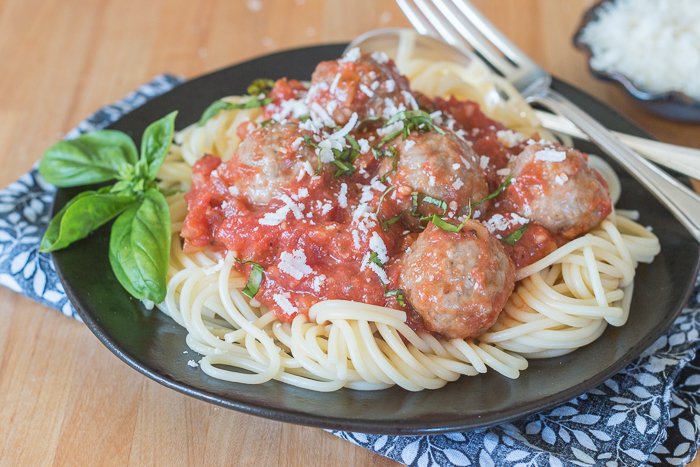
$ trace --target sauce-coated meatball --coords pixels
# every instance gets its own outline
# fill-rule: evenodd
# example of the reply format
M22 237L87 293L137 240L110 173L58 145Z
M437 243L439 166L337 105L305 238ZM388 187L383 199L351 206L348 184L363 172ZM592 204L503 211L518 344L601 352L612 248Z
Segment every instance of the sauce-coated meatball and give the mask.
M562 235L566 238L572 238L596 226L611 213L611 202L607 184L599 173L589 166L583 154L575 149L545 144L531 144L516 158L509 165L515 180L505 190L505 198L512 203L520 215L538 222L551 231Z
M408 80L398 72L392 60L376 55L363 54L354 61L347 59L352 54L348 53L347 57L338 60L322 62L317 66L312 76L312 83L309 96L311 109L315 103L321 106L333 119L339 125L344 125L356 111L360 119L370 116L384 116L386 108L412 108L407 101L410 91Z
M515 267L498 240L490 236L488 231L480 222L469 220L460 232L447 232L431 224L422 232L401 261L400 267L399 282L408 303L422 318L426 329L440 333L447 339L475 337L485 332L496 320L514 287Z
M486 180L478 162L479 158L467 144L451 133L441 134L434 132L421 133L414 132L406 140L397 139L396 147L397 153L396 170L392 171L393 159L386 157L382 158L379 173L388 173L387 180L391 185L396 185L398 196L402 198L406 208L411 204L411 193L416 191L446 202L449 210L456 217L467 214L469 203L481 200L489 194ZM434 214L443 215L442 209L427 203L420 203L418 212L424 216ZM414 228L417 224L417 218L406 214L403 218Z
M318 166L318 158L313 149L302 140L302 134L296 122L281 124L275 124L257 129L248 135L240 144L231 160L222 165L218 170L220 177L238 190L240 196L255 204L266 204L283 189L295 184L303 170L315 172Z

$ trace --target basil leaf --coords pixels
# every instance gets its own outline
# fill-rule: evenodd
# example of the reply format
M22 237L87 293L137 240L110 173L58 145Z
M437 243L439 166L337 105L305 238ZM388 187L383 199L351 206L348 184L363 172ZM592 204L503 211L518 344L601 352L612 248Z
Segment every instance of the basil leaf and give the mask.
M397 301L397 303L401 306L406 306L406 304L404 298L404 293L403 289L393 289L386 292L385 293L385 297L387 298L391 297L395 297Z
M499 195L504 191L508 184L510 184L513 179L512 172L506 179L495 191L484 198L476 202L471 204L472 207L478 205Z
M110 240L109 256L113 271L119 281L130 294L139 299L147 299L159 304L163 301L167 292L166 276L169 264L170 242L170 215L168 205L163 195L155 189L148 189L142 202L123 213L114 224Z
M380 267L381 269L385 269L383 265L379 259L378 255L376 252L372 251L368 260L368 263L373 263Z
M42 239L40 247L40 252L49 252L62 249L74 242L87 237L90 233L116 216L136 201L138 197L131 195L120 195L88 191L80 194L71 200L52 220Z
M440 199L431 197L423 193L419 192L412 192L412 210L411 215L415 217L419 217L418 207L421 202L423 202L437 206L443 210L442 217L446 214L448 206L446 202ZM426 216L429 218L433 216ZM426 219L425 217L420 220ZM421 196L422 194L422 198L418 198Z
M518 241L520 240L527 228L527 224L522 226L516 230L506 237L502 239L502 241L512 246Z
M275 80L261 78L255 80L249 85L247 89L247 93L252 96L257 96L261 94L266 94L274 88Z
M214 102L205 110L196 126L201 126L210 119L216 116L219 112L227 110L246 109L261 107L266 105L273 101L269 98L262 99L251 99L243 103L236 104L220 100Z
M464 226L469 218L465 218L463 222L457 226L445 221L437 215L433 215L433 216L429 218L431 222L441 229L446 231L455 233L460 231ZM422 217L421 221L424 219Z
M383 202L387 194L396 189L396 186L391 186L381 195L377 209L375 215L378 219L383 231L387 232L389 227L398 221L403 215L407 209L405 209L400 213L386 220L381 219L379 215L380 210Z
M39 172L47 182L60 187L71 187L99 183L117 178L124 166L137 163L138 155L136 147L132 139L125 133L113 130L101 130L82 135L75 139L57 142L45 152L39 166Z
M129 294L138 299L142 299L144 295L143 291L145 287L140 275L135 273L138 269L131 245L132 224L141 204L136 204L121 214L113 224L110 237L109 252L109 260L113 271L120 284L126 289Z
M145 161L147 165L147 171L146 175L148 180L154 180L163 162L169 151L173 137L174 129L174 122L178 112L174 111L162 118L150 124L143 133L141 144L141 160Z
M263 266L253 261L249 260L241 260L235 257L234 258L236 261L242 264L252 264L252 268L246 283L245 288L241 292L250 298L254 298L254 297L258 292L262 282L264 275L264 270Z

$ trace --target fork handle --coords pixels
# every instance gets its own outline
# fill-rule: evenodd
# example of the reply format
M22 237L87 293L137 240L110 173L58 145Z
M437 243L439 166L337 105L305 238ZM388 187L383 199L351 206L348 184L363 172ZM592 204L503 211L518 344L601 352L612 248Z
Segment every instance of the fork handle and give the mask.
M644 159L623 143L593 118L565 97L553 90L549 89L541 94L535 95L531 99L543 104L555 112L567 118L585 133L643 185L663 204L669 209L672 213L688 230L695 239L700 243L700 197L668 174Z

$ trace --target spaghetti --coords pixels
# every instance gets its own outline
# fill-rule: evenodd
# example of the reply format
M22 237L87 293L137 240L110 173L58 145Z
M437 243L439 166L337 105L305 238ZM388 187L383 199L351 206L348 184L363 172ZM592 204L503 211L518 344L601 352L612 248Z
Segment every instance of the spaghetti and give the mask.
M463 375L471 376L486 372L488 367L512 379L527 368L527 359L560 356L595 341L609 325L622 326L628 318L636 264L651 261L659 251L658 238L632 220L627 212L613 212L586 234L572 240L543 257L516 270L517 285L495 323L480 336L465 338L445 338L412 325L407 310L343 300L321 300L309 307L308 314L300 313L285 321L274 311L242 293L248 278L236 269L237 251L205 248L185 254L180 236L188 214L187 202L182 194L169 196L173 235L166 301L156 306L188 331L187 345L202 356L200 368L214 378L251 385L273 380L316 391L332 391L345 387L358 390L376 390L398 385L408 390L437 389ZM430 97L455 95L481 102L487 115L507 120L508 126L528 135L538 132L543 133L527 104L512 93L510 99L488 106L483 98L486 87L497 79L487 74L451 64L411 61L409 48L405 43L396 60L400 70L410 78L412 88ZM159 174L162 187L189 190L192 167L206 153L228 161L242 143L240 128L263 120L261 108L223 111L200 126L192 125L179 133ZM619 193L619 183L605 163L592 157L591 164L601 168L615 200ZM225 100L239 104L241 98L233 97Z

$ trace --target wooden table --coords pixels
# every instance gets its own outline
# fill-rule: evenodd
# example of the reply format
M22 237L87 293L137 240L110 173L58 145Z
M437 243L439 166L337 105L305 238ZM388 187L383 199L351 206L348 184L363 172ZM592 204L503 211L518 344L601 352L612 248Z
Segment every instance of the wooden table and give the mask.
M42 152L92 111L125 95L158 73L169 72L189 78L272 51L322 43L348 41L368 29L409 24L392 0L248 0L0 0L0 180L1 187L15 180L40 158ZM3 288L0 298L0 466L87 465L143 466L148 465L234 465L261 466L398 465L394 462L354 446L318 429L295 426L244 415L195 400L163 387L132 370L104 348L85 326ZM596 81L587 72L583 56L572 47L570 39L589 0L481 0L475 2L505 33L552 73L589 92L626 114L664 141L700 148L699 126L674 123L649 115L635 106L614 86Z

